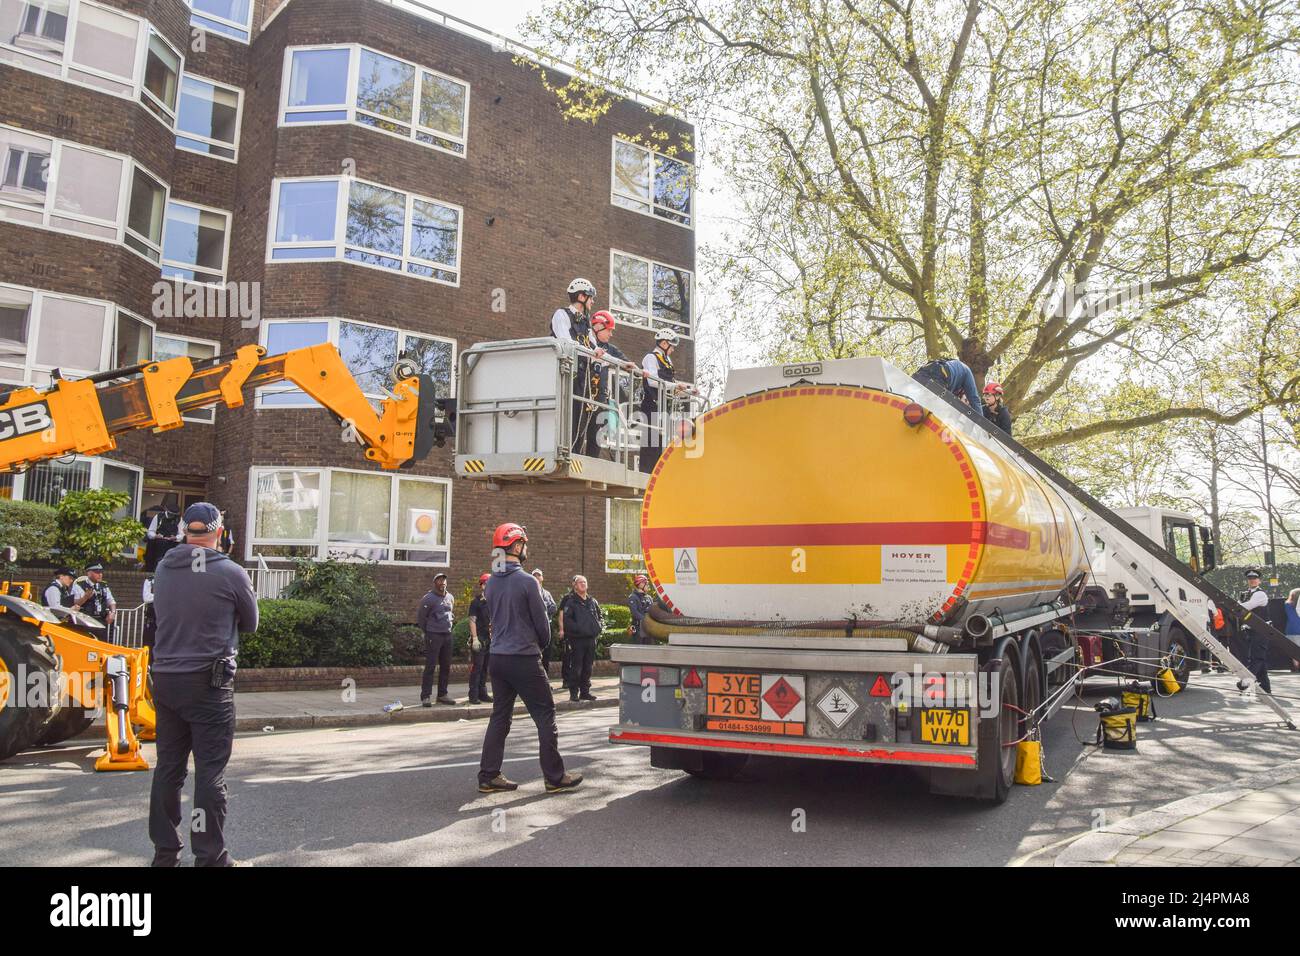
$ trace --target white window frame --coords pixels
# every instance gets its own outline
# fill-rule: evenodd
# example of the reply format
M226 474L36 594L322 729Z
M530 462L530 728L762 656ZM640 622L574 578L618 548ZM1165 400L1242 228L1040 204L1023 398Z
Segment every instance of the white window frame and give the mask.
M33 378L33 372L47 374L57 367L64 372L79 375L88 375L107 370L110 366L115 347L117 306L114 302L55 292L13 283L0 283L0 287L32 294L33 298L29 318L28 347L23 366L23 383L43 388L46 383L37 383ZM44 308L44 300L48 298L71 300L96 306L104 309L105 323L101 344L99 367L94 369L83 369L65 365L44 364L35 362L35 348L32 343L39 345L40 326ZM10 369L16 369L17 365L5 365ZM14 383L3 383L3 388Z
M259 345L267 347L271 325L306 324L327 323L326 342L338 348L341 323L366 326L398 334L398 356L404 352L408 335L447 343L451 350L451 373L448 396L455 398L458 340L445 336L360 320L336 317L293 317L264 319L259 326ZM286 409L318 408L320 404L290 383L261 386L256 390L255 408ZM291 393L296 391L302 393L302 402L268 404L263 400L265 395L272 394ZM374 402L388 396L383 394L362 393Z
M50 175L46 183L45 200L42 207L7 202L0 197L0 221L9 221L17 225L46 230L93 241L115 243L155 266L160 266L161 245L158 249L159 261L155 261L126 242L128 214L134 173L137 168L162 185L164 193L164 223L166 202L170 201L170 184L148 167L129 156L3 124L2 128L51 142ZM59 171L62 164L62 152L65 147L109 157L122 163L122 176L119 184L115 219L111 221L84 214L54 208L58 189ZM53 224L52 219L67 219L116 230L113 238L89 234ZM11 219L3 213L7 207L30 213L35 212L41 215L40 223L27 222L20 219ZM147 246L154 247L152 241L131 230L131 234Z
M196 73L182 72L178 89L177 108L177 121L179 117L180 100L185 79L189 78L211 86L236 92L236 101L235 137L232 143L199 134L184 131L175 125L176 149L207 157L228 163L237 163L238 159L244 100L244 90L239 87L217 81ZM182 138L205 143L211 146L231 149L235 155L229 158L209 152L204 152L182 144Z
M697 279L695 271L617 249L611 249L609 271L609 303L608 308L620 316L634 316L645 319L647 324L642 325L629 319L628 325L653 331L660 327L661 320L657 319L654 314L653 285L653 267L657 266L685 273L690 276L691 281L688 324L690 328L686 331L678 330L683 339L692 340L696 326L695 321L695 314L697 294ZM648 312L643 316L639 313L631 313L614 305L615 255L647 263L647 302Z
M464 207L456 204L368 180L346 176L277 177L272 182L265 260L267 264L287 264L340 261L352 265L377 270L388 275L402 276L459 288L463 270ZM401 260L402 269L395 269L347 258L345 254L348 205L351 187L354 183L405 195L403 248L400 254L374 252L389 258ZM337 182L335 219L333 240L291 241L279 242L275 239L282 183L321 182ZM411 251L413 205L417 201L424 201L455 210L457 217L456 264L451 266L412 256ZM318 248L334 246L334 255L309 257L274 258L276 249ZM409 271L410 264L429 267L456 275L455 282Z
M125 248L161 270L162 243L166 222L166 209L170 201L170 186L168 182L138 161L130 159L131 171L126 188L126 201L122 211L122 219L120 227L121 243ZM132 229L129 225L131 191L134 183L134 171L138 169L161 186L163 191L163 212L158 243ZM128 234L138 240L156 253L156 258L150 257L125 241Z
M696 187L695 164L649 148L624 137L613 135L611 144L610 175L611 188L610 203L615 207L694 231L696 218ZM657 155L687 167L691 183L691 204L690 221L685 223L676 218L682 214L676 210L656 203L654 194L655 180L655 164L654 159ZM619 190L617 172L617 150L620 143L636 148L650 155L650 196L635 195ZM620 197L649 206L648 210L634 209L616 202L614 197ZM658 209L663 209L665 214L658 214Z
M155 321L143 317L131 310L116 305L113 311L113 323L110 349L108 361L109 366L116 366L118 349L118 331L117 314L121 313L136 321L140 322L151 330L149 354L146 360L152 362L154 351L153 341L157 331L157 325Z
M89 490L103 490L103 476L105 464L131 471L137 474L135 498L130 504L129 517L138 520L143 491L144 473L143 467L121 461L100 456L84 456L75 454L58 459L59 462L70 464L87 461L90 465ZM27 472L12 473L12 500L26 500L25 491ZM122 553L134 553L134 547L130 547Z
M450 567L452 547L453 480L443 477L392 473L359 469L322 467L298 467L290 465L256 465L249 468L247 510L247 533L245 537L245 559L252 562L260 557L269 562L288 562L293 558L258 554L258 547L312 547L317 550L312 560L325 560L329 555L332 542L328 541L332 476L337 473L348 473L387 478L390 482L389 521L389 537L385 544L375 546L386 548L390 557L379 562L384 565L423 567ZM257 529L257 485L260 474L286 471L319 475L320 504L318 508L317 535L315 539L272 539L255 537ZM441 485L444 490L445 512L442 518L446 539L445 550L447 554L446 561L400 561L390 556L398 550L425 550L422 546L398 541L398 498L401 481L415 481Z
M213 358L221 354L220 342L193 336L176 334L164 331L160 332L155 326L153 341L153 357L157 359L157 340L160 336L166 338L188 343L209 346L213 348ZM212 413L212 418L201 418L190 415L182 415L182 421L210 425L215 425L218 405L215 404L204 410Z
M612 504L615 499L607 498L606 503L605 528L605 567L606 573L646 572L646 564L643 553L631 554L616 553L611 550L612 542ZM638 502L640 499L630 498L616 500Z
M140 64L138 84L141 100L146 97L162 111L165 116L155 116L171 129L175 129L175 123L179 102L181 80L185 74L184 67L184 55L169 40L148 21L144 21L147 26L144 48L144 57ZM170 107L153 94L145 85L144 79L147 66L149 49L149 40L155 36L175 54L178 62L176 76L176 103Z
M137 102L145 112L169 129L174 125L150 109L142 102L144 70L147 58L149 36L154 32L179 56L179 75L184 73L184 54L173 45L146 19L116 7L87 0L69 0L68 20L62 55L57 58L16 47L0 41L0 47L49 64L55 69L51 71L35 69L23 60L7 61L7 65L45 76L53 76L65 82L112 96ZM128 77L75 63L72 58L81 6L95 7L137 22L136 48L132 74ZM130 91L118 92L76 78L70 75L73 70L103 78L112 82L131 85ZM151 100L157 103L157 99L149 94Z
M169 197L164 208L164 221L159 263L161 271L164 267L202 271L197 265L167 259L162 251L166 249L167 210L173 204L204 212L215 213L225 218L225 224L220 271L220 281L215 283L201 280L190 280L162 273L164 279L175 282L179 281L186 285L197 285L224 288L226 284L233 217L230 211L185 200L173 199Z
M286 48L282 74L278 121L279 128L289 128L302 126L351 124L460 158L467 158L471 96L472 90L469 81L417 63L380 49L362 44L334 44L293 45ZM415 69L412 112L409 122L378 118L410 127L410 133L399 133L361 122L357 120L361 53L364 50L399 62ZM345 111L345 119L287 121L286 117L291 110L288 104L293 57L295 51L349 50L347 81L344 102L320 107L292 107L294 113ZM419 123L423 72L462 85L465 91L463 123L464 132L459 136L423 126ZM451 149L434 142L426 142L418 137L419 132L459 144L461 151ZM378 116L363 109L365 115Z
M256 3L250 2L249 6L249 22L243 24L201 11L195 10L191 0L185 0L186 5L191 11L190 25L203 31L248 46L251 42L252 24ZM218 30L210 29L201 22L196 22L196 17L240 31L247 35L242 37Z

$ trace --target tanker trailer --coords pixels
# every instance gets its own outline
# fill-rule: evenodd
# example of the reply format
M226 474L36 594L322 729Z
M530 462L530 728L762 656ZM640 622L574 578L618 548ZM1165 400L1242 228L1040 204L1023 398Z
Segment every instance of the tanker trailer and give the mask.
M733 776L751 753L928 767L934 791L1004 800L1014 777L1015 743L1025 735L1055 673L1075 661L1074 639L1060 626L1087 579L1087 548L1074 514L1054 488L1011 458L953 407L878 358L793 367L734 372L724 402L698 418L693 438L665 449L645 492L641 518L643 554L659 603L645 622L647 644L614 646L621 667L620 724L609 731L612 742L649 746L652 765L709 777Z

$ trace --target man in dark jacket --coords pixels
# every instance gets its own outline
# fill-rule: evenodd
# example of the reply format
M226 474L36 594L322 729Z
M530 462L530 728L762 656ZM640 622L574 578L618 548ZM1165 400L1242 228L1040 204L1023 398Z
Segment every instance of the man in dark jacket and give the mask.
M233 685L239 633L254 633L258 624L258 604L248 575L238 564L215 550L221 531L220 511L210 503L200 502L187 507L184 517L187 545L170 549L159 562L154 583L156 634L152 660L153 698L156 710L157 760L151 785L149 833L155 848L154 866L178 866L181 853L181 796L191 752L195 763L194 810L191 819L191 844L197 866L236 866L225 846L224 830L228 802L223 773L230 757L235 727Z
M492 703L494 699L487 692L487 675L491 638L491 627L488 606L484 593L484 588L491 575L485 573L480 576L477 587L477 593L467 609L469 614L470 646L469 701L473 705L482 702Z
M433 589L423 596L417 614L417 623L424 633L426 648L426 664L422 675L421 702L423 707L431 707L434 671L438 670L438 703L452 705L457 702L448 694L450 670L452 658L452 629L454 621L454 599L447 591L447 575L439 572L434 579Z
M493 632L493 648L488 662L494 705L485 736L478 777L478 791L486 793L517 790L518 785L501 774L505 743L511 726L515 699L521 697L538 731L540 761L547 792L556 793L573 789L582 782L582 774L566 772L558 747L558 732L550 687L541 665L541 650L551 635L538 583L520 565L527 555L527 532L520 524L508 523L498 526L493 535L493 573L485 589Z
M603 629L603 619L600 605L588 592L588 582L583 575L575 575L573 582L573 593L566 599L563 615L563 631L571 649L570 690L570 701L593 701L597 699L591 692L591 677L596 651L596 642Z
M637 574L634 578L634 589L628 599L628 605L631 615L631 625L629 629L629 633L635 643L653 643L647 635L643 635L642 624L643 619L653 605L653 599L648 593L649 578L644 574Z

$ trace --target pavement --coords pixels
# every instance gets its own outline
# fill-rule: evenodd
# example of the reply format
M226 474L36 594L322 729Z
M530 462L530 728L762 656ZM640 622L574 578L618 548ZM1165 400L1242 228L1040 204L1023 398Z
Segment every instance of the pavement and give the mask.
M430 709L420 706L420 685L385 687L361 687L321 690L236 692L236 732L262 732L481 719L491 716L493 704L470 705L468 701L468 683L450 683L449 694L459 702L455 705L434 704ZM570 702L567 691L561 691L558 679L551 682L558 712L617 706L619 677L612 676L592 679L592 693L599 699L594 702ZM104 733L102 721L98 721L76 740L103 739ZM517 715L526 714L526 708L518 701L513 711ZM399 703L403 706L399 711L385 712L383 707Z
M1204 867L1300 866L1300 759L1094 830L1073 842L1056 857L1055 866L1117 866Z
M507 744L505 772L522 786L513 794L478 795L474 785L486 721L464 719L458 708L433 708L456 716L438 721L249 731L238 734L227 775L232 809L227 829L234 854L260 865L560 865L945 866L1047 866L1071 863L1100 831L1121 841L1104 863L1129 848L1146 829L1123 832L1125 822L1141 826L1151 811L1210 794L1224 802L1165 820L1165 830L1249 795L1230 791L1248 781L1253 792L1275 787L1288 815L1300 802L1284 785L1300 775L1300 732L1284 731L1263 704L1237 693L1230 675L1196 675L1187 691L1157 702L1159 721L1139 725L1138 751L1106 751L1092 746L1096 700L1115 693L1114 682L1092 681L1083 700L1070 702L1043 729L1046 767L1054 782L1015 788L1003 806L932 795L923 774L896 767L756 756L734 781L703 781L676 771L652 769L646 749L608 743L617 710L584 708L559 714L560 745L567 767L587 776L579 790L554 796L544 793L532 721L516 718ZM0 865L138 865L148 861L150 849L145 821L152 773L94 773L93 759L103 742L93 740L23 753L0 763ZM384 702L419 700L414 687L393 692L358 689L356 703L343 707L339 692L309 692L328 712L373 714ZM1278 693L1300 701L1300 674L1273 674ZM283 695L237 694L244 716ZM1280 829L1281 807L1254 823ZM154 762L154 744L144 745L144 757ZM280 723L296 714L270 715Z

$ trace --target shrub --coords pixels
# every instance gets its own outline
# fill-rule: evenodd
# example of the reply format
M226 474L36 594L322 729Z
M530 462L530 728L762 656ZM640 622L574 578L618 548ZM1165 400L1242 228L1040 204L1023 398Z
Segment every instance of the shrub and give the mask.
M114 556L134 546L146 533L145 527L133 518L117 518L116 513L131 504L131 498L127 493L100 489L70 492L61 499L57 507L58 528L57 545L61 552L61 559L78 569L95 562L106 562Z
M373 574L373 563L347 562L330 559L322 561L304 559L296 562L297 576L283 591L284 598L317 602L325 606L325 610L312 626L315 633L313 666L385 666L393 663L395 624L385 609Z
M39 503L0 499L0 547L12 546L18 550L18 561L23 564L49 561L58 536L58 513L55 508Z
M284 598L315 601L328 604L334 604L346 600L355 604L378 607L381 602L380 595L373 576L373 563L361 562L345 562L332 559L320 561L312 559L300 559L295 562L296 576L282 592Z
M419 627L412 624L402 624L396 628L393 643L393 663L397 665L416 665L425 663L425 646L423 634Z
M264 599L259 601L259 626L254 634L241 635L238 656L239 666L252 668L309 666L316 656L315 642L320 632L319 623L327 609L325 605L311 601L280 599Z

